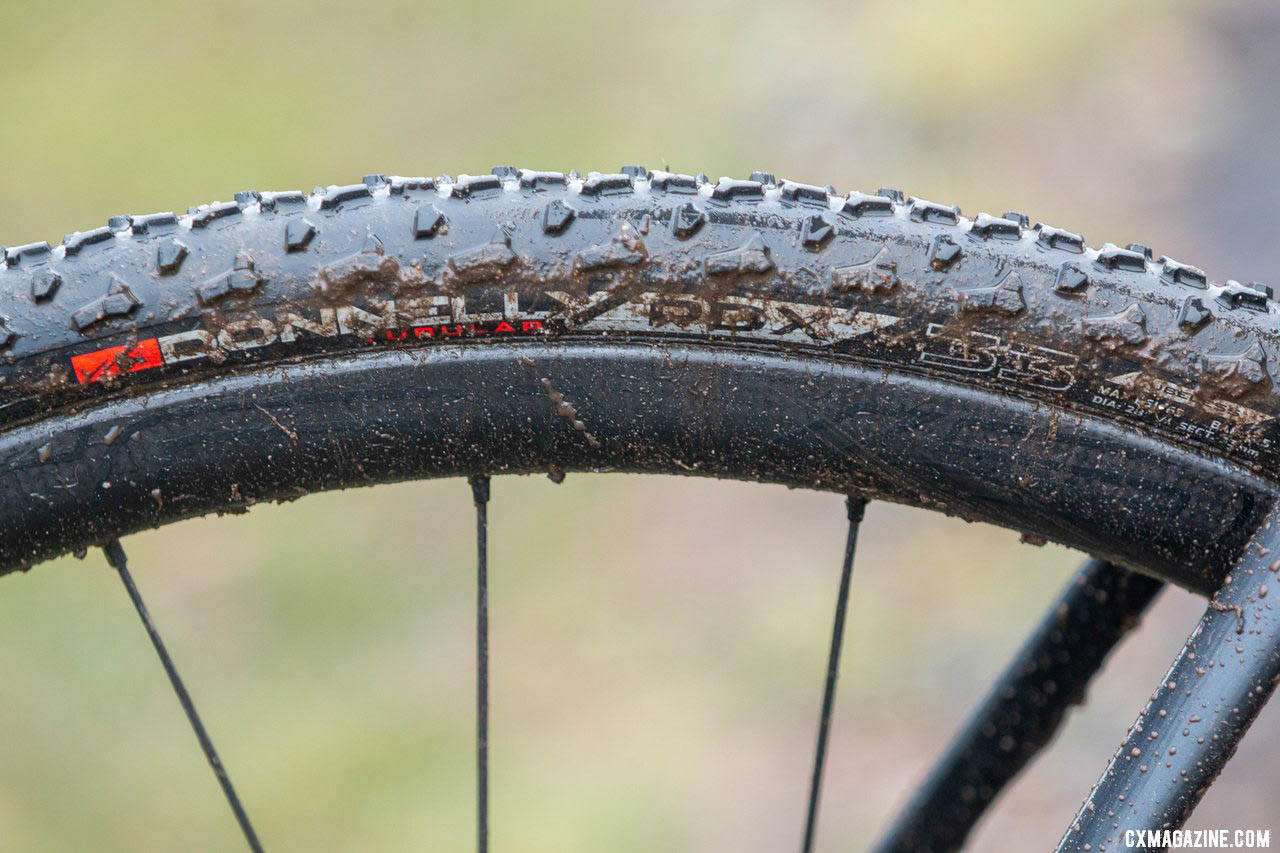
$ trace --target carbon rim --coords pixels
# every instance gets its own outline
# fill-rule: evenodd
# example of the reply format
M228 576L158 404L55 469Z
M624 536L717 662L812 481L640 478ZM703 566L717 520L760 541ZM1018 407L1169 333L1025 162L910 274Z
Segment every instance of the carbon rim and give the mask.
M1267 484L1244 472L1087 419L1053 424L1053 411L960 386L812 359L711 347L559 344L477 346L377 353L289 365L180 388L67 416L55 425L68 449L66 457L38 461L50 423L7 432L0 450L17 468L69 466L78 483L110 482L111 501L88 506L68 487L70 503L26 501L31 541L48 542L51 519L67 530L57 548L103 542L142 613L117 537L133 528L311 490L425 475L567 469L661 470L781 481L851 494L851 527L819 724L805 835L806 850L815 838L827 725L835 693L843 608L850 586L856 511L865 498L893 499L941 508L1070 542L1115 559L1146 555L1126 562L1200 591L1220 586L1202 625L1143 717L1158 716L1164 733L1138 725L1064 840L1062 849L1096 849L1128 826L1178 826L1227 757L1266 697L1276 665L1273 621L1258 588L1223 578L1267 570L1248 539L1272 537L1265 520L1273 503ZM880 845L881 850L953 849L1000 789L1047 741L1104 657L1161 586L1106 559L1085 565ZM1037 476L1036 459L1059 461L1064 454L1096 457L1077 480ZM259 843L207 736L200 737L253 849ZM478 662L485 660L484 579L486 525L481 514ZM1190 748L1177 726L1191 731L1209 706L1217 709L1212 735ZM1224 650L1248 665L1209 671L1195 663ZM480 765L483 769L487 692L481 667L478 696ZM1201 522L1181 543L1168 539L1169 519ZM477 509L486 505L488 477L473 479ZM1121 481L1126 487L1098 500L1098 480ZM479 838L486 838L487 795L481 782ZM187 696L174 667L165 663L180 697ZM198 733L204 732L188 696L184 701ZM1069 665L1054 663L1057 649L1070 649ZM1194 696L1177 674L1192 672ZM1024 474L1010 490L1010 466ZM1143 474L1132 471L1133 458L1144 459ZM101 439L118 426L117 441Z

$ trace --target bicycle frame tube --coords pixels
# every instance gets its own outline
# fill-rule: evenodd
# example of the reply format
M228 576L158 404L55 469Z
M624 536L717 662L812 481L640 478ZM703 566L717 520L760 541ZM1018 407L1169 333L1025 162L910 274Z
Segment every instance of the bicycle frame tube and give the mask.
M1280 513L1273 508L1212 600L1193 633L1134 724L1058 846L1059 853L1108 849L1163 850L1167 846L1158 835L1145 835L1141 832L1179 828L1237 748L1242 737L1280 681L1280 613L1267 595L1274 589L1280 596Z

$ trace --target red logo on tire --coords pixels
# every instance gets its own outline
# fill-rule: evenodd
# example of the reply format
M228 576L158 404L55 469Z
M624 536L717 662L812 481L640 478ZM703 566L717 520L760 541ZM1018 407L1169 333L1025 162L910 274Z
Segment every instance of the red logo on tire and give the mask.
M82 385L107 379L125 373L132 373L164 365L158 340L151 338L139 342L133 346L118 346L83 354L72 356L71 361L77 380Z

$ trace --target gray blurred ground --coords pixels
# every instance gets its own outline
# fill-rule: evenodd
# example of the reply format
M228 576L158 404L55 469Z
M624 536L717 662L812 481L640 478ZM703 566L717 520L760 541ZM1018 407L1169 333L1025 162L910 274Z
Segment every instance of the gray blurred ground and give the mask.
M247 188L282 189L351 181L366 172L481 173L494 164L609 170L626 161L737 176L759 168L844 190L891 185L974 212L1016 209L1099 242L1142 242L1221 277L1277 281L1273 205L1280 182L1277 11L1270 3L1149 2L677 3L43 3L6 1L0 65L0 242L10 245L95 226L114 213L184 208ZM572 475L559 487L537 477L494 482L492 817L496 850L783 850L797 847L843 528L840 499L771 487L659 478ZM444 481L321 496L236 517L188 522L129 540L135 572L272 850L469 849L472 830L471 515L465 483ZM0 850L235 850L235 828L117 582L96 553L0 582ZM1080 558L1060 548L1020 546L1014 534L880 504L869 510L856 573L821 833L824 850L858 849L874 836ZM977 850L1050 848L1201 609L1197 600L1172 591L1113 661L1082 712L980 829ZM1275 826L1280 712L1269 709L1194 819L1196 827Z

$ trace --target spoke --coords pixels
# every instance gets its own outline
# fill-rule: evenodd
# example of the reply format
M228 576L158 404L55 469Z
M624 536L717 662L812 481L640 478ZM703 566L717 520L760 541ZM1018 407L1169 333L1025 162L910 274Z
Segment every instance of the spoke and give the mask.
M1129 831L1177 829L1187 820L1198 801L1235 751L1239 741L1280 681L1280 613L1267 599L1268 591L1280 593L1280 582L1272 569L1280 540L1280 511L1273 510L1231 569L1167 674L1158 686L1060 842L1058 852L1125 849L1164 850L1167 843L1138 836L1126 837Z
M1136 624L1139 617L1163 587L1164 583L1099 560L1089 560L1073 577L948 748L874 850L878 853L913 853L918 850L958 850L978 820L1006 784L1053 738L1070 705L1081 703L1088 683L1111 651Z
M127 567L127 558L119 540L112 540L104 548L108 563L116 569L163 665L180 702L233 812L251 850L260 853L263 848L239 799L189 694L156 628Z
M487 596L487 505L489 500L490 480L487 475L474 475L469 478L476 510L477 536L477 619L476 623L477 673L477 848L480 853L487 853L488 847L488 619Z
M803 848L804 853L810 853L813 848L829 734L830 722L834 701L838 668L845 622L850 584L859 526L864 514L866 501L860 498L849 496L846 501L849 524L837 600L825 682L823 699L809 793Z

